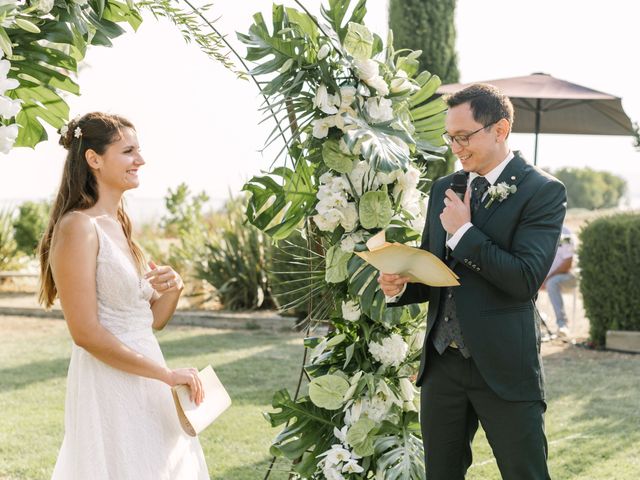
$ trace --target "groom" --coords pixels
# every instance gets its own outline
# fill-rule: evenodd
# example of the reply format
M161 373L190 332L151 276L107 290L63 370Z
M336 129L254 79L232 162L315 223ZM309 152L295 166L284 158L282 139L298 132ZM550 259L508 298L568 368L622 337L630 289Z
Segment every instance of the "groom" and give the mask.
M467 174L467 192L463 201L451 190L452 176L441 178L432 186L421 247L448 263L460 278L460 287L440 288L407 282L405 277L382 273L378 280L391 305L429 302L426 335L417 382L421 387L421 420L428 480L462 480L472 462L471 443L480 421L494 452L503 480L549 480L543 416L545 409L539 326L534 299L553 261L566 209L565 187L554 178L528 164L518 152L511 152L507 143L513 120L513 107L509 99L490 85L477 84L464 89L447 98L446 139ZM510 187L499 195L496 186L503 183Z

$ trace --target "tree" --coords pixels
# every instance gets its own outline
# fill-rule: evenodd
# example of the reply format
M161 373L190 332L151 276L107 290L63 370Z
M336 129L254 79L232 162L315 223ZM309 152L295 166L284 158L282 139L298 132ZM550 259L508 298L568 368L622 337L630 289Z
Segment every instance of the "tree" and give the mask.
M413 50L421 50L422 54L418 58L421 70L426 70L440 77L443 83L455 83L459 81L459 71L457 65L457 55L455 49L456 33L454 19L456 0L390 0L389 7L389 27L393 32L394 44L397 49L407 48ZM453 155L449 150L444 161L431 162L428 168L427 177L434 180L453 171L455 160Z
M592 210L595 209L616 207L619 203L626 190L626 181L622 178L615 175L609 172L601 171L596 171L589 168L561 168L552 173L565 184L567 190L568 204L568 208L583 208Z

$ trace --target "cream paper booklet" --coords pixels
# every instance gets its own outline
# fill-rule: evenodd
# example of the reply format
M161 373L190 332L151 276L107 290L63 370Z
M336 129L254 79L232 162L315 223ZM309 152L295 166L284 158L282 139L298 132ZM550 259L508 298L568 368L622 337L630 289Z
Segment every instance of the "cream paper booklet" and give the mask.
M204 400L199 406L190 400L190 388L186 385L179 385L171 388L176 407L180 423L184 431L191 436L196 436L208 426L223 412L231 405L231 400L226 390L215 373L210 364L198 373L204 389Z
M386 243L385 232L381 231L369 239L367 246L370 251L354 252L360 257L383 273L406 275L414 283L421 283L431 286L440 287L459 286L458 277L449 267L433 254L424 250L398 243Z

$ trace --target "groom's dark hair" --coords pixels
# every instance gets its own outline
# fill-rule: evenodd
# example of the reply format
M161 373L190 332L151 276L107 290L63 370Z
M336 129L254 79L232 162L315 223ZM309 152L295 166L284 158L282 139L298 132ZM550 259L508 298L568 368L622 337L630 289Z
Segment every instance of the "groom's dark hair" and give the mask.
M445 101L450 108L469 102L474 120L483 125L490 125L504 118L512 125L514 117L514 111L513 106L509 98L500 92L495 86L487 84L474 84L446 97Z

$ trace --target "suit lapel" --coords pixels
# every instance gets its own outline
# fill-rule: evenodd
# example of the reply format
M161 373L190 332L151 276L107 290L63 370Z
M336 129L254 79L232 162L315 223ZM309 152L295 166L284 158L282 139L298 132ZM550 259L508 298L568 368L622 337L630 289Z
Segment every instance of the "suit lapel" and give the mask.
M503 182L509 185L518 185L532 168L527 164L525 160L520 156L520 152L514 152L514 157L505 168L493 186ZM474 214L472 222L477 228L482 228L504 202L508 202L509 196L502 203L498 200L494 200L488 208L487 206L490 201L490 195L487 195L476 213Z

